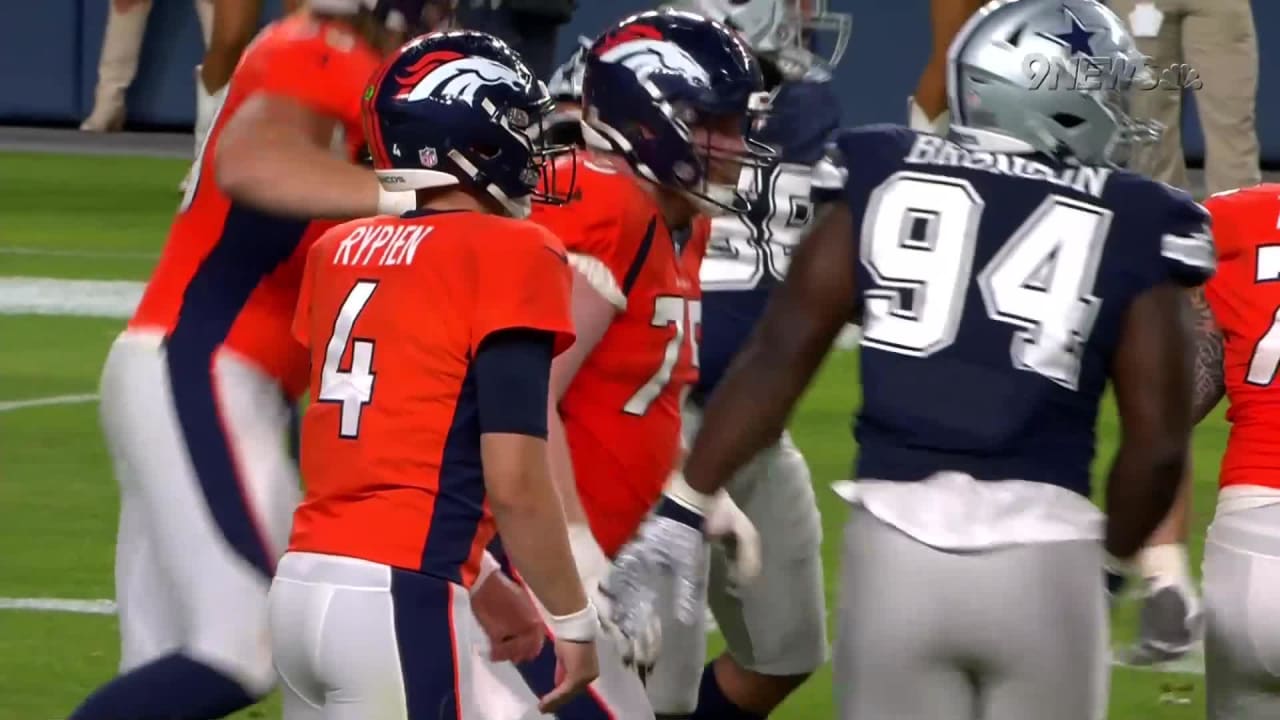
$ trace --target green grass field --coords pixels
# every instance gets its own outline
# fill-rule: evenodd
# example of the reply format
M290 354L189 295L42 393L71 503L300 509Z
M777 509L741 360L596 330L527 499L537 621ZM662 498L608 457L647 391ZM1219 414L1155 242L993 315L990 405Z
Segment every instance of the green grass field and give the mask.
M13 598L95 599L112 597L112 556L117 507L116 490L100 435L93 402L14 408L15 401L94 393L105 352L123 320L65 316L4 314L6 295L24 278L145 280L165 237L178 197L174 189L186 166L175 160L0 153L4 192L0 194L0 605ZM0 720L42 720L65 717L83 696L114 673L118 653L115 621L111 615L0 609ZM835 578L839 535L846 511L826 484L846 476L855 450L849 432L850 413L857 401L856 364L852 354L834 355L798 413L792 431L812 466L826 531L824 554L829 578ZM1116 668L1112 685L1111 718L1129 720L1187 720L1204 717L1198 659L1180 665L1188 674ZM1192 563L1198 568L1204 529L1212 513L1216 471L1226 438L1226 425L1218 415L1203 425L1195 437L1196 487ZM832 716L830 668L824 669L773 716L781 720L820 720ZM1114 450L1117 431L1113 410L1108 408L1099 424L1099 456L1106 459ZM1118 609L1113 636L1117 644L1132 637L1135 607L1131 603ZM278 703L272 700L236 718L279 718ZM59 300L89 301L71 294Z

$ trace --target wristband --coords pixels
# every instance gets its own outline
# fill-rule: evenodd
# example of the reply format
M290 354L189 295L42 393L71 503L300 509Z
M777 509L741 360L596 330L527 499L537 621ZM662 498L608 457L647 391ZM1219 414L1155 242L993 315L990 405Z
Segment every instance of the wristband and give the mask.
M594 641L598 633L599 627L599 621L597 611L589 599L587 605L579 611L563 616L549 615L548 624L555 639L582 643Z
M1137 566L1144 579L1154 582L1155 587L1182 582L1190 577L1189 567L1185 545L1172 543L1143 548L1137 556Z
M494 573L500 570L500 566L497 560L487 549L482 555L478 572L476 577L469 590L473 593L480 588L482 584L492 577Z
M689 486L682 472L677 471L671 474L666 493L670 498L683 507L696 513L705 516L713 506L715 501L715 496L702 493Z
M415 191L389 191L380 185L378 190L377 209L377 214L398 216L417 209L417 196Z

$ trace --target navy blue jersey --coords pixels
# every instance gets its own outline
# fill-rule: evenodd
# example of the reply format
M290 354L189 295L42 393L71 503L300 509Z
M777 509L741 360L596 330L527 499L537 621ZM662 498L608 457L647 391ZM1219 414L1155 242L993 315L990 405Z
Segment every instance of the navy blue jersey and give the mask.
M786 271L792 249L811 220L810 183L812 167L823 155L825 142L839 125L839 104L828 82L783 82L773 99L774 110L759 133L759 139L779 149L779 161L763 171L744 170L742 189L752 197L748 213L717 218L712 223L711 242L700 273L703 292L703 321L700 349L700 377L694 391L695 399L708 396L745 340L763 311L768 295Z
M989 152L892 125L840 132L814 176L815 193L835 188L852 211L857 235L856 285L864 314L861 350L863 402L855 423L859 478L912 481L946 470L964 472L982 480L1017 479L1046 482L1088 495L1097 411L1130 303L1151 287L1170 281L1192 287L1213 274L1214 258L1207 213L1185 193L1122 170L1062 164L1042 155Z

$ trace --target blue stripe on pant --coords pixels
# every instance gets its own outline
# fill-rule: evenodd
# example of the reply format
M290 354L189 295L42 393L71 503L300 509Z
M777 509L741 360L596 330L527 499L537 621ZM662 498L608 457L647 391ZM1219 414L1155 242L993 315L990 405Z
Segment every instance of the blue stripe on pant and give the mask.
M396 638L404 687L408 720L464 720L457 695L460 684L458 659L455 653L454 623L452 593L465 591L445 580L428 575L393 568L391 582Z
M233 550L268 578L273 574L274 562L257 523L234 460L231 438L226 434L216 401L213 374L214 351L189 343L170 341L165 348L174 405L184 441L198 479L201 491L217 527Z
M276 217L232 203L227 212L220 237L192 276L184 292L181 310L165 345L175 407L183 435L203 493L218 528L235 551L268 578L272 575L275 558L268 552L241 487L229 440L222 426L214 394L213 363L215 354L229 335L246 304L264 280L295 253L308 226L308 221Z
M548 639L539 655L532 661L516 666L528 686L539 698L555 688L555 675L557 664L554 648L554 639L548 632ZM577 697L555 714L559 720L617 720L614 715L600 700L597 694L589 689Z

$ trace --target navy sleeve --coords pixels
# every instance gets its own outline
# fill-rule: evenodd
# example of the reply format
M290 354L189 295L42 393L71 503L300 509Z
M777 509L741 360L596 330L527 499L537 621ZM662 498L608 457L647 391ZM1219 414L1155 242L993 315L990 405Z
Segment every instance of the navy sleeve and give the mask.
M1166 224L1160 240L1160 254L1169 278L1178 284L1188 287L1196 287L1207 281L1216 271L1216 252L1213 242L1210 217L1204 207L1194 202L1188 194L1166 187L1170 196L1169 208L1166 212Z
M482 341L471 364L477 393L480 433L511 433L545 438L547 434L547 416L550 368L553 355L554 334L546 331L517 328L493 332Z
M1208 212L1183 191L1128 171L1118 171L1108 180L1103 202L1115 213L1112 232L1116 234L1122 246L1116 250L1129 256L1128 271L1134 278L1139 292L1167 282L1189 287L1201 285L1215 273L1216 257Z

